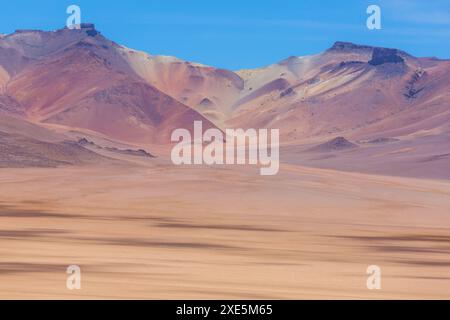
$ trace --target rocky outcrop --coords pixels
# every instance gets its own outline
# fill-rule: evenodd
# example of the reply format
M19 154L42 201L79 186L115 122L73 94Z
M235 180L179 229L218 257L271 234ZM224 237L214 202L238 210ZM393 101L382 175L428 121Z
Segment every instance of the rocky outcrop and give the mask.
M142 149L135 150L131 149L124 149L126 150L116 148L114 147L103 147L98 145L93 142L88 140L85 138L80 138L77 143L79 146L86 147L93 147L98 149L102 149L110 152L127 155L137 156L151 158L155 158L155 156L148 152Z
M199 106L206 107L211 107L215 105L214 102L207 98L205 98L200 101Z
M316 146L310 149L310 151L326 152L337 151L349 150L350 149L358 148L358 145L355 144L349 141L343 137L337 137L335 138L322 144Z
M95 30L95 24L91 23L81 23L80 25L81 29L91 29Z
M390 63L404 63L404 59L398 54L398 50L394 49L382 48L373 48L372 58L368 63L374 66L383 65L381 64Z
M373 46L359 45L348 42L336 41L331 48L326 51L330 52L337 51L339 52L356 51L369 51L373 50Z
M426 74L426 72L422 69L417 69L411 77L411 78L407 83L405 90L404 96L408 99L413 99L417 98L419 94L424 88L423 86L420 86L420 81Z

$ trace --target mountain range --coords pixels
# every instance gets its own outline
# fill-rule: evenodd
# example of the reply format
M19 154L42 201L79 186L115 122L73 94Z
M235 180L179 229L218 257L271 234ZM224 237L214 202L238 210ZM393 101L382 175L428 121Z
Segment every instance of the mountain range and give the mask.
M105 155L76 142L86 138L103 148L144 148L154 155L154 150L169 144L171 132L177 128L192 129L194 120L203 120L204 127L231 128L280 128L282 161L326 168L443 179L450 178L450 61L433 58L418 58L400 50L337 42L326 51L315 55L300 57L294 56L260 69L231 71L182 60L174 57L154 55L124 47L106 38L91 24L82 24L79 30L62 29L54 31L20 30L0 38L0 166L54 165L104 159Z

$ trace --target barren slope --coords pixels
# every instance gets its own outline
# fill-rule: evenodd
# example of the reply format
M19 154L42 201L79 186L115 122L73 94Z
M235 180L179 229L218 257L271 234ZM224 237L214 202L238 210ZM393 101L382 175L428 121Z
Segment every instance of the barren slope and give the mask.
M119 52L116 44L104 38L94 28L90 27L74 33L78 36L80 32L84 35L81 40L73 42L54 51L25 66L8 83L6 94L14 100L25 112L26 118L33 121L60 124L75 128L83 128L105 134L114 139L133 142L169 143L170 132L176 128L192 129L193 120L203 120L205 127L214 126L197 112L148 84L130 68ZM65 37L65 33L71 32L67 30L59 36Z

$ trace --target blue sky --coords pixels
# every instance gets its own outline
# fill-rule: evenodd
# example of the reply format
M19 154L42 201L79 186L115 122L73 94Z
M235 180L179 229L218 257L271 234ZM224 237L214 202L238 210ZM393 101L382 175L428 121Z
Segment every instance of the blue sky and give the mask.
M450 0L348 0L342 1L322 0L222 0L129 0L125 1L85 0L64 1L60 0L32 0L2 1L0 12L0 33L10 33L17 29L36 29L53 30L63 27L67 18L66 9L68 5L75 4L80 6L82 11L82 22L93 22L104 35L118 43L154 54L172 55L183 59L234 70L258 67L274 63L292 55L304 55L318 53L328 48L336 41L348 41L364 44L399 48L418 56L436 56L442 58L450 58ZM382 30L369 31L366 26L366 8L371 4L380 5L382 12Z

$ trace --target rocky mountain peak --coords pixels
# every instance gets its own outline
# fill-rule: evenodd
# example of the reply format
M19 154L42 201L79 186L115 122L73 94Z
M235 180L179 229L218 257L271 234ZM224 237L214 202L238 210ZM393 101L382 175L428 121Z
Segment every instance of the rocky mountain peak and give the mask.
M328 52L333 51L339 51L343 52L352 51L370 51L374 49L374 47L365 45L360 45L349 42L336 41L331 48L327 50Z

